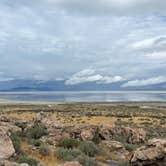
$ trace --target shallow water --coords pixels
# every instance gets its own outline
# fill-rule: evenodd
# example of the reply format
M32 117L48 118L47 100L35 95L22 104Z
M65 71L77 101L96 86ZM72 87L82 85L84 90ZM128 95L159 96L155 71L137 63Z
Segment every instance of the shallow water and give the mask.
M105 102L131 101L166 101L166 92L158 92L152 91L146 92L133 92L135 91L129 92L116 92L102 91L98 92L90 91L88 92L6 92L8 93L2 92L0 94L0 101L19 101L26 102L24 101L31 102Z

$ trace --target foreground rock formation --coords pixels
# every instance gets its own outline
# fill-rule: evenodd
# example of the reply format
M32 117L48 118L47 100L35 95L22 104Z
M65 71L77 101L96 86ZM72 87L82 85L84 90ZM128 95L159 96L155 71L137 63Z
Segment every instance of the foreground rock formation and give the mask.
M0 161L4 159L8 159L10 157L15 153L15 149L14 148L11 140L9 136L8 136L6 131L0 126Z
M28 163L19 164L11 161L11 157L15 155L15 150L12 142L10 136L11 131L14 132L22 132L26 133L29 129L37 123L41 123L47 130L48 134L41 137L40 140L41 142L54 147L58 145L60 141L64 140L66 138L78 140L83 142L85 141L94 142L100 148L105 150L105 162L107 166L111 162L106 160L114 160L120 162L129 162L133 166L166 166L166 139L152 139L146 142L146 131L141 128L134 128L104 124L100 125L91 125L69 126L64 126L57 122L52 120L50 116L42 112L37 114L36 118L29 122L21 121L16 121L8 119L2 118L0 120L0 166L28 166ZM70 162L63 162L65 163L59 166L81 166L80 162L74 161ZM142 146L131 151L127 150L125 143L132 145L139 145L145 144L145 146ZM19 125L23 127L27 123L25 128L18 127Z
M166 140L162 139L151 139L153 140L149 140L147 145L139 148L134 152L132 158L130 160L131 164L134 166L166 166Z

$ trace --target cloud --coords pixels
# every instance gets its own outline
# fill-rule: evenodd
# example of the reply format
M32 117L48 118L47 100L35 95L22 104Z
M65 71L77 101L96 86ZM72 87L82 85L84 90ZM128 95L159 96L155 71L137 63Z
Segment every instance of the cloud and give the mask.
M159 77L155 77L146 79L136 80L128 81L128 82L123 84L122 87L138 87L145 86L154 85L162 83L165 83L166 81L166 77L164 76L157 76Z
M162 0L136 0L93 0L89 1L69 0L40 0L36 1L32 0L24 0L20 1L16 0L11 1L1 0L0 5L0 16L1 20L0 25L0 70L4 73L7 78L24 79L55 80L58 78L68 79L67 83L76 83L89 81L94 81L97 83L110 83L122 80L124 77L128 80L139 80L145 78L150 78L156 75L166 75L166 63L164 52L166 52L165 42L166 34L166 19L165 14L161 14L162 10L165 6L166 1ZM88 69L79 73L76 72L88 68ZM160 13L156 15L153 11ZM74 77L73 73L78 73Z
M134 14L161 13L165 13L166 3L164 0L157 0L159 1L153 0L108 0L90 0L92 1L86 0L81 1L75 0L48 0L49 3L53 4L57 7L60 7L65 10L72 12L80 12L85 14L89 13L102 14L112 14L117 15Z
M155 52L147 54L145 56L152 59L160 59L160 60L164 59L165 61L166 55L166 51L162 51L164 52Z
M86 69L84 70L83 70L73 75L72 76L70 79L66 80L65 84L68 85L73 85L82 83L91 82L95 82L99 84L108 84L121 81L126 80L120 76L116 76L112 77L108 76L103 76L99 74L95 74L95 70L90 69Z
M156 37L152 37L154 38L147 39L140 41L136 42L130 45L132 46L129 46L133 49L138 50L156 50L161 49L159 50L165 49L166 51L166 36L158 36Z

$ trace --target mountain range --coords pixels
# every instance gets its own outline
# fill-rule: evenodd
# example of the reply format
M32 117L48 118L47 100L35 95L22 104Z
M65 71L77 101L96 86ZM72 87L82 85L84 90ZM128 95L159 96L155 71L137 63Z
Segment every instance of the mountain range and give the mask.
M166 88L165 83L155 84L157 85L152 85L137 87L122 87L121 85L125 83L125 81L118 82L109 84L99 84L95 82L89 82L72 85L67 85L65 84L65 80L55 80L45 81L29 80L25 80L21 79L23 80L19 80L1 81L0 84L0 91L6 92L11 91L11 92L32 91L114 91L141 90L146 90L153 91L158 90L156 91L162 90L166 90Z

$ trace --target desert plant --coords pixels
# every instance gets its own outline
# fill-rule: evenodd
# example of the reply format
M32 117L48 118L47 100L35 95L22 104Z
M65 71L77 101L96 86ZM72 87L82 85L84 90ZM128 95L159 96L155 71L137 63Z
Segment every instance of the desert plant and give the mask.
M16 133L11 132L10 138L11 138L14 148L17 154L21 153L22 151L21 146L21 142L20 133L18 132L14 132Z
M93 157L100 152L99 149L93 142L89 141L84 141L80 143L79 147L78 147L80 151L81 151L88 156Z
M41 144L39 148L39 153L44 156L48 156L50 154L50 150L48 146L44 144Z
M37 166L38 162L34 159L26 155L20 155L17 161L19 163L26 163L30 165L31 166Z
M84 155L80 155L76 160L81 164L84 166L97 166L97 162L93 159L89 157Z
M79 150L74 150L63 148L64 147L60 147L56 149L55 154L59 159L61 159L65 161L71 161L78 157L78 156L82 154Z
M43 136L48 134L46 127L42 124L38 122L35 122L33 126L31 128L27 129L26 134L26 136L30 139L39 139Z
M76 139L70 138L64 138L61 142L60 140L59 146L63 146L62 147L70 149L71 148L77 147L79 145L80 141Z

